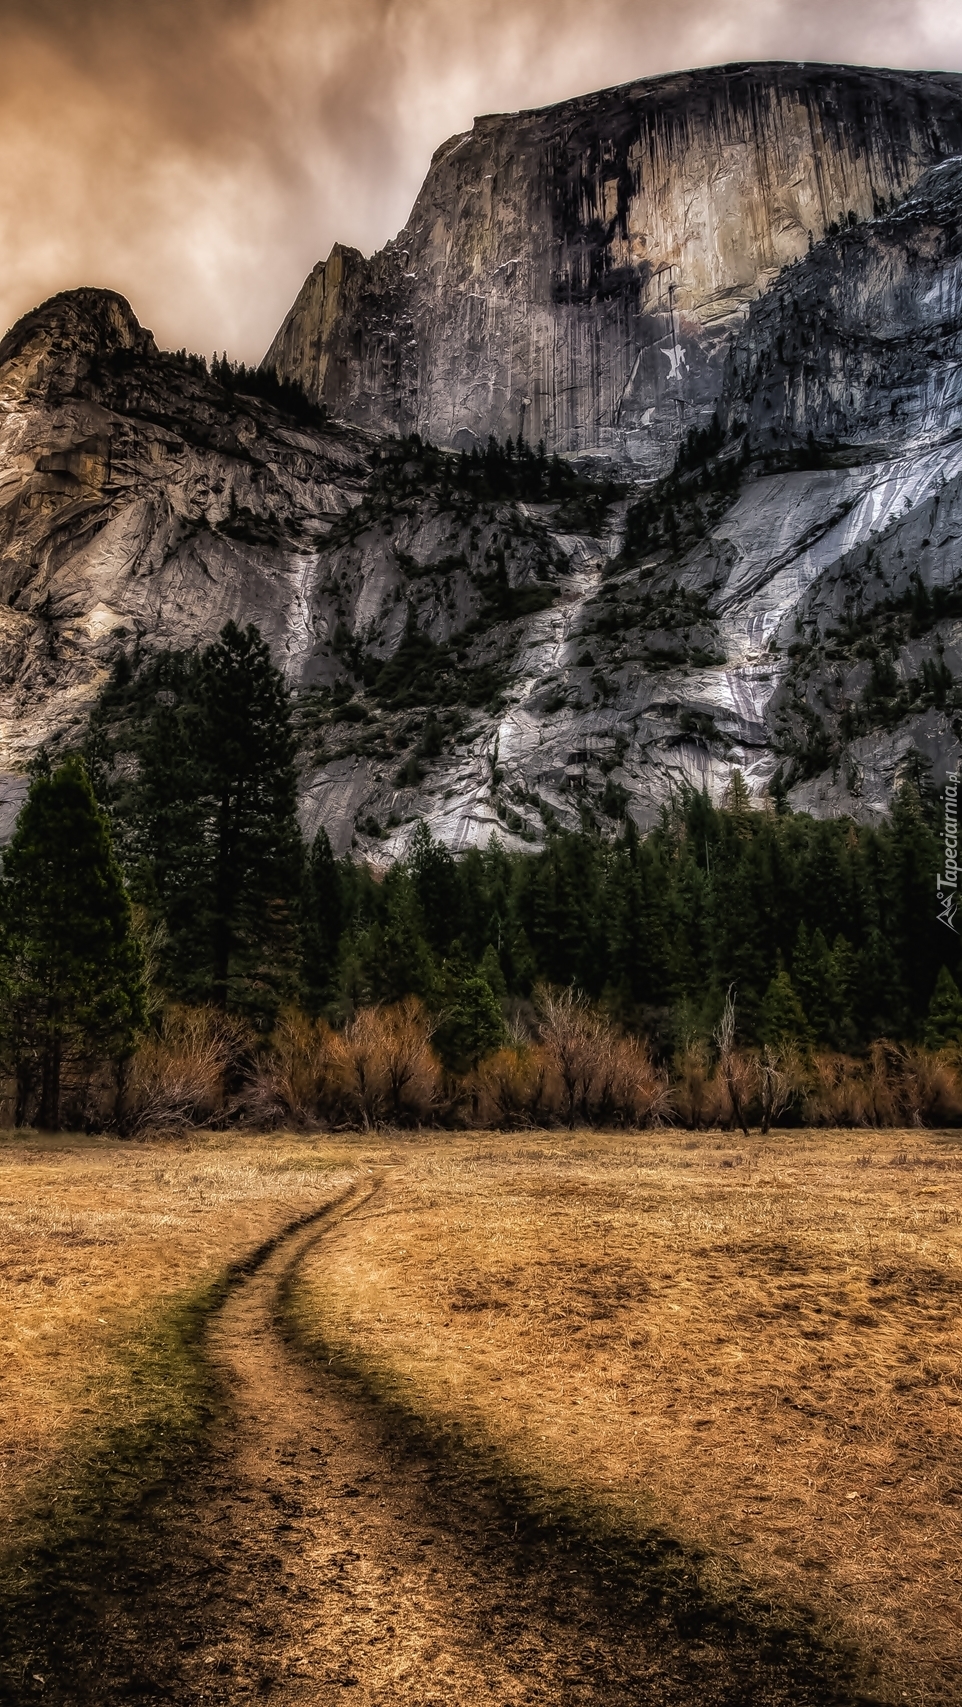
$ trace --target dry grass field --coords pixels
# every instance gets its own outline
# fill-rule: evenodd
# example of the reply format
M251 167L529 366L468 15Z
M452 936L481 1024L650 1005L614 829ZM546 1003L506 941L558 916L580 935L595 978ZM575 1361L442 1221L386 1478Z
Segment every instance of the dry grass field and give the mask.
M206 1325L225 1294L217 1278L267 1240L363 1181L356 1209L304 1241L277 1298L295 1340L314 1362L285 1365L277 1344L258 1375L269 1401L278 1381L323 1380L331 1359L377 1401L387 1427L418 1427L464 1465L463 1488L519 1487L535 1511L567 1512L598 1537L673 1537L712 1605L769 1605L788 1626L811 1627L862 1656L862 1685L871 1699L933 1707L962 1700L962 1339L962 1144L958 1134L787 1132L734 1149L730 1135L573 1133L345 1138L223 1135L129 1144L81 1139L0 1141L0 1511L5 1557L43 1558L71 1544L71 1513L105 1472L140 1495L176 1472L185 1491L170 1507L184 1572L167 1620L170 1627L211 1594L210 1630L226 1618L238 1628L253 1593L267 1646L283 1624L297 1648L294 1586L322 1628L330 1595L305 1574L312 1541L291 1541L284 1592L236 1580L229 1617L214 1604L242 1555L257 1581L276 1494L252 1503L232 1459L231 1402L256 1466L259 1425L228 1386L214 1405L218 1334ZM247 1700L260 1637L212 1696L211 1673L173 1689L184 1703ZM184 1458L217 1432L211 1496L182 1481ZM184 1554L201 1518L213 1578ZM124 1654L150 1645L132 1600ZM35 1666L15 1701L53 1699ZM305 1388L298 1399L307 1465L315 1463ZM100 1694L59 1694L58 1701L123 1699L125 1686ZM151 1520L162 1558L166 1505ZM709 1674L712 1648L685 1637ZM348 1539L343 1558L361 1559L365 1543Z
M76 1495L105 1435L140 1423L160 1403L169 1408L190 1402L190 1394L178 1391L177 1370L164 1366L178 1348L158 1327L178 1299L201 1292L229 1264L298 1216L329 1200L348 1185L353 1172L339 1153L301 1140L243 1139L215 1136L135 1145L81 1138L31 1139L0 1139L0 1350L4 1362L0 1401L0 1532L9 1538L32 1519L38 1488L44 1487L46 1521L50 1521L49 1498L66 1505Z
M574 1493L620 1533L662 1526L704 1557L699 1568L719 1597L743 1587L789 1608L811 1607L819 1626L864 1655L866 1688L877 1698L921 1704L962 1700L962 1338L962 1150L958 1136L913 1133L789 1133L735 1150L727 1137L552 1135L410 1143L381 1198L306 1261L292 1303L299 1335L410 1412L484 1450L546 1499Z

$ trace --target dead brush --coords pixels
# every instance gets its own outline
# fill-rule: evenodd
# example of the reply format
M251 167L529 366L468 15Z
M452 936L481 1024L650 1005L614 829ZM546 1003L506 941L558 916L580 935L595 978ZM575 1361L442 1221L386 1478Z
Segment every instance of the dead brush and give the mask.
M647 1043L635 1037L617 1035L608 1027L598 1038L598 1047L591 1087L594 1120L601 1125L640 1127L659 1125L670 1119L673 1112L673 1100L667 1074L654 1067Z
M290 1122L301 1128L317 1115L321 1105L330 1103L335 1087L337 1068L337 1053L333 1030L324 1020L312 1020L297 1009L288 1009L281 1014L271 1038L269 1048L258 1061L245 1092L245 1112L249 1121L267 1126Z
M881 1127L923 1127L936 1121L957 1119L962 1101L958 1076L947 1053L935 1053L883 1040L873 1044L868 1053L868 1074L875 1124Z
M713 1034L718 1053L718 1072L727 1092L732 1124L737 1123L744 1135L749 1136L748 1122L750 1106L758 1091L757 1065L754 1057L735 1047L736 1023L736 1006L734 985L727 992L721 1016Z
M874 1124L870 1091L866 1080L864 1064L845 1055L829 1053L821 1053L812 1057L802 1099L802 1116L807 1124L824 1127L858 1127Z
M484 1126L503 1126L510 1129L527 1128L543 1123L546 1116L545 1106L550 1064L545 1051L528 1040L520 1040L483 1060L476 1069L474 1080L477 1091L479 1121Z
M605 1022L580 993L572 989L558 991L542 985L535 992L535 1003L540 1018L541 1042L562 1089L561 1119L572 1129L579 1111L586 1117L598 1063L599 1048L605 1033Z
M673 1105L681 1124L691 1130L715 1127L721 1124L728 1114L729 1104L724 1083L714 1075L707 1045L701 1038L688 1037L676 1053L672 1065L673 1076L671 1091Z
M348 1112L368 1131L388 1117L399 1123L422 1123L437 1106L442 1090L441 1067L431 1047L432 1025L420 1000L409 996L393 1006L361 1009L339 1034L332 1034L332 1054L338 1070L340 1094Z
M800 1100L804 1092L808 1077L803 1056L795 1042L779 1045L766 1043L756 1061L757 1094L760 1106L760 1128L763 1135L768 1133L774 1120L791 1108Z
M158 1029L146 1039L131 1062L121 1119L123 1129L174 1128L208 1125L225 1115L225 1081L230 1068L238 1068L249 1054L254 1039L246 1021L213 1008L172 1005L164 1011Z

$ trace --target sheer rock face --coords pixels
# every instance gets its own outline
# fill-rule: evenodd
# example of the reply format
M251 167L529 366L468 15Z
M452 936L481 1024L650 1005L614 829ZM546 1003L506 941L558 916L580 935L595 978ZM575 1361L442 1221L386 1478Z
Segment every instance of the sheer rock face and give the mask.
M81 729L116 652L191 646L211 640L228 619L257 624L294 677L307 671L316 636L306 615L318 539L355 500L368 469L368 448L357 433L300 431L257 398L231 398L206 378L160 352L122 297L102 290L66 292L20 320L0 346L0 768L24 763L46 741L57 747Z
M551 506L444 504L432 487L386 504L372 496L383 442L356 426L304 428L256 398L230 396L201 372L159 351L120 297L101 291L68 292L23 319L0 345L0 837L23 795L22 766L44 741L56 750L76 740L115 655L209 642L228 618L260 626L301 705L318 711L303 753L304 827L327 826L336 847L383 859L401 852L419 815L454 849L485 842L496 831L508 844L531 845L553 820L575 827L586 809L612 830L624 809L643 827L682 783L720 792L737 764L756 793L784 766L796 806L868 817L884 809L900 776L926 770L939 782L958 757L962 709L962 154L925 171L900 204L818 243L747 306L718 362L719 465L736 464L739 478L700 537L619 558L624 504L613 506L605 538L569 534ZM448 651L427 655L455 721L425 741L430 697L391 708L365 685L363 665L409 655L413 633ZM504 704L478 689L486 670L500 674ZM505 549L499 605L492 601L497 551Z
M892 212L822 244L805 262L782 275L758 302L734 340L725 380L722 416L729 429L738 421L747 422L754 451L782 456L803 450L813 440L851 463L947 441L962 425L962 231L962 162L955 157L930 170Z
M647 476L665 470L683 433L712 416L731 335L748 307L777 275L835 227L872 218L905 193L932 162L962 150L962 77L787 63L718 68L647 80L534 112L486 117L438 150L406 228L372 260L339 246L310 275L264 360L342 416L382 432L418 432L437 443L460 446L519 433L565 453L607 455Z

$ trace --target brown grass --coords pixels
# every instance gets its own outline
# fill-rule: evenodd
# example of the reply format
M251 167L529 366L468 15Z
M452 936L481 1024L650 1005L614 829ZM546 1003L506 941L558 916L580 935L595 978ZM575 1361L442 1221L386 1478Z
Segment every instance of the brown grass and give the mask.
M44 1141L22 1136L0 1139L0 1351L4 1360L0 1401L0 1532L11 1540L18 1512L55 1460L67 1485L83 1473L98 1434L136 1419L137 1408L151 1399L130 1382L129 1354L150 1322L174 1296L210 1280L229 1263L299 1215L328 1201L349 1183L353 1170L342 1155L328 1147L323 1155L305 1141L227 1137L131 1144L66 1138Z
M892 1700L945 1704L962 1698L962 1632L957 1612L962 1564L962 1352L958 1314L962 1291L962 1151L957 1134L779 1133L734 1149L730 1137L651 1134L629 1142L586 1133L511 1140L486 1136L410 1147L411 1166L396 1178L380 1211L342 1229L306 1271L295 1305L300 1324L437 1425L457 1424L533 1484L582 1493L621 1529L665 1522L684 1540L710 1543L718 1586L742 1582L783 1603L813 1606L822 1626L879 1662L873 1689Z

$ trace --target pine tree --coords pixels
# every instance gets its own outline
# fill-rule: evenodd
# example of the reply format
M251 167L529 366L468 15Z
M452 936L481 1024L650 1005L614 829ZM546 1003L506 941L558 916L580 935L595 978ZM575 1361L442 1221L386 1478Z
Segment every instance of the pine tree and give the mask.
M203 656L200 686L202 756L209 779L212 883L209 921L213 976L212 994L217 1004L271 1014L296 982L298 953L296 914L303 871L303 846L297 821L296 754L288 694L265 643L253 626L243 632L230 622Z
M803 1008L787 972L782 968L771 981L762 1001L759 1019L759 1031L763 1042L775 1048L788 1042L807 1043L811 1041L811 1032Z
M269 1025L281 1003L297 994L300 968L300 915L305 855L297 820L296 749L287 690L257 629L228 623L215 644L180 668L175 685L152 710L140 737L140 776L132 804L143 865L149 873L169 939L165 970L169 989L187 1000L209 1000Z
M857 1047L857 1031L853 1011L853 1005L857 984L857 960L851 945L843 935L837 934L830 954L828 1001L831 1022L830 1041L835 1049L847 1051Z
M919 1026L944 955L945 932L938 929L932 898L941 852L937 838L926 822L918 790L906 783L896 792L889 821L884 833L883 923L894 950L899 973L894 1016L899 1034L911 1035Z
M499 955L493 943L488 942L478 966L478 974L488 985L500 1005L507 1001L507 986Z
M398 864L389 870L381 887L383 902L383 919L368 932L365 947L365 958L370 986L377 1000L392 1003L411 993L429 1001L434 995L436 976L433 958L424 934L424 923L411 874L406 865Z
M800 925L792 960L792 980L817 1042L822 1043L829 1041L832 1026L831 993L832 959L824 935L817 927L811 936L804 922Z
M428 825L423 819L417 823L407 862L413 879L427 940L435 952L443 953L454 938L460 934L462 909L458 869L448 849L432 839Z
M63 1068L127 1052L144 1020L143 962L132 930L129 901L112 847L107 818L96 804L83 761L75 756L51 774L48 765L35 776L3 860L0 912L4 996L2 1023L4 1048L17 1080L16 1119L25 1122L33 1096L39 1092L38 1126L60 1130Z
M962 995L948 968L943 965L939 971L932 997L928 1009L924 1037L926 1048L939 1049L962 1042Z
M898 1034L903 1008L900 990L899 965L887 936L873 925L867 933L865 942L858 956L857 1002L858 1006L857 1018L860 1036L863 1042Z
M302 936L304 983L309 1005L316 1014L333 1000L336 993L339 942L346 924L342 875L326 831L321 827L314 839L307 865Z
M487 980L475 973L457 968L454 976L447 977L442 994L445 1010L435 1035L435 1043L445 1065L457 1073L464 1073L476 1067L479 1061L502 1046L506 1038L505 1026L499 1002Z

